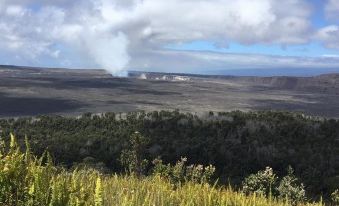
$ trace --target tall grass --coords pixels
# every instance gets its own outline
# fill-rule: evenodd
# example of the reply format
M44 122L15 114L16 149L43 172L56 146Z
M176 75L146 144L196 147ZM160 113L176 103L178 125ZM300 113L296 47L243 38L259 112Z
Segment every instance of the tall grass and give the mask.
M13 206L41 206L65 206L69 205L73 206L85 206L89 205L100 206L113 206L117 205L125 206L144 205L151 206L174 205L202 205L207 206L212 205L233 206L237 205L244 206L267 206L271 205L282 206L288 205L287 200L279 200L272 198L266 198L254 195L247 196L240 192L233 191L232 188L218 187L205 183L196 183L190 182L182 184L174 184L167 180L158 176L153 176L141 178L132 176L104 175L94 170L89 169L85 169L70 171L53 166L51 159L47 153L42 158L37 158L30 153L28 142L26 142L28 149L23 154L20 150L13 135L8 149L2 141L0 145L0 205ZM324 205L321 203L300 203L297 205Z

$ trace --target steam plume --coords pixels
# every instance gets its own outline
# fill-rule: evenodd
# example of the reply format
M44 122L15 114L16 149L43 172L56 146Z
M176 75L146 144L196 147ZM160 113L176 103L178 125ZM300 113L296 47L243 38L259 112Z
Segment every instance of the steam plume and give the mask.
M121 31L117 35L111 34L95 34L91 36L84 39L86 45L86 49L88 52L90 57L101 67L110 73L114 76L126 76L127 74L125 68L128 63L130 58L127 51L128 41L127 37Z

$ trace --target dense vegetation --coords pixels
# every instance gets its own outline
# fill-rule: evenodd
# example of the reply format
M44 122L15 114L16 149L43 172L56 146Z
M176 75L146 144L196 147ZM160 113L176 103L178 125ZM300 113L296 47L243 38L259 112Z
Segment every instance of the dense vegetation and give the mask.
M286 206L291 204L296 205L312 206L323 205L322 203L291 202L288 198L276 199L271 196L267 198L256 193L252 193L247 195L241 192L236 192L229 188L214 186L210 185L207 181L200 179L202 182L197 182L192 179L184 182L173 183L170 178L166 178L157 173L147 177L108 175L104 175L99 172L92 169L78 169L70 171L53 166L50 156L46 153L40 159L31 154L28 141L26 141L26 153L21 153L13 134L8 148L5 143L1 141L0 150L0 204L10 206L33 206L37 205L62 206L84 206L88 205L99 206L110 206L117 205L122 206L157 205L161 206L166 205L181 205L230 206L237 205L250 206L254 205L267 206ZM173 169L181 174L183 167L179 162ZM156 171L160 172L159 165ZM197 165L192 167L200 168Z
M32 152L41 156L47 147L57 165L62 165L69 168L86 165L105 173L124 172L125 168L120 155L130 147L130 137L135 131L139 131L146 139L144 149L140 150L140 157L149 161L145 163L144 174L148 174L152 169L151 161L157 158L161 158L162 162L174 164L183 157L188 157L188 164L214 165L216 169L215 178L219 178L219 183L231 183L234 187L240 186L245 177L264 169L268 166L272 167L279 177L286 176L289 165L294 169L294 175L304 183L308 197L316 197L315 194L328 198L332 192L339 188L339 121L310 118L299 114L279 112L252 112L248 113L238 112L211 114L203 117L175 112L160 111L162 112L118 114L109 113L102 115L96 115L86 114L78 118L54 116L42 116L35 118L28 118L0 120L1 137L7 138L12 131L18 138L20 143L24 143L24 137L27 136L32 145Z

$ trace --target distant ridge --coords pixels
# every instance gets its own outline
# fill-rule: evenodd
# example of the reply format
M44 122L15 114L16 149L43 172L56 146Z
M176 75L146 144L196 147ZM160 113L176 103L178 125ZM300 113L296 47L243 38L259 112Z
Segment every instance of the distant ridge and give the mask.
M310 90L320 92L324 92L334 94L339 94L339 73L324 74L308 77L279 76L266 77L250 76L241 76L219 75L208 75L190 74L168 73L146 72L133 71L129 73L129 77L150 80L157 80L174 81L179 78L186 80L194 79L196 81L200 79L221 79L239 83L249 83L258 87L258 85L263 88L267 87L286 90Z
M262 76L248 75L249 76L241 75L232 75L224 74L226 75L218 74L201 74L181 73L161 72L156 72L136 71L129 71L128 74L129 77L138 77L143 74L146 74L151 77L157 77L165 75L179 76L183 76L201 78L224 78L228 79L233 78L233 79L250 78L264 78L262 79L269 78L321 78L319 77L326 78L337 78L339 75L339 71L338 73L334 72L332 73L320 74L309 76L303 76L283 75Z
M226 80L239 83L249 83L258 87L258 85L263 88L267 87L286 90L310 90L320 92L325 92L331 94L339 94L339 73L334 73L324 74L307 77L283 76L271 76L269 77L253 76L217 75L197 74L173 73L157 72L128 71L128 78L133 78L149 80L166 81L189 81L193 79L197 81L204 79L215 79ZM3 76L25 78L33 77L34 78L48 76L70 78L112 78L112 76L102 69L76 69L54 68L26 67L11 65L0 65L0 77Z
M105 72L105 70L101 69L90 69L72 68L65 68L59 67L61 68L55 67L41 67L25 66L7 65L1 65L0 63L0 69L16 69L20 70L24 69L35 70L50 70L54 71L59 70L64 70L80 72L92 71Z
M289 69L285 69L286 73L285 76L281 70L277 70L271 69L272 70L262 69L253 69L249 70L237 70L215 71L208 74L191 73L163 72L154 72L140 71L132 70L128 71L128 77L134 77L138 76L143 73L147 74L151 76L167 75L178 76L182 76L202 78L225 78L230 79L228 78L247 77L245 78L252 77L266 78L275 77L295 77L300 78L319 77L324 76L325 78L330 77L334 77L339 75L339 68L338 71L329 70L329 71L321 69L311 69L316 71L312 74L311 70L308 70L310 73L303 75L301 75L297 72L293 72L299 75L293 75L292 71L298 70ZM25 69L33 71L47 71L45 70L52 71L56 71L80 73L93 73L109 74L104 69L92 68L87 69L81 68L68 68L44 67L24 66L10 65L0 65L0 69L16 69L20 70ZM268 75L263 75L264 72ZM256 71L257 75L254 74ZM278 76L276 73L279 73ZM276 71L281 71L277 72Z
M22 66L8 65L0 65L0 77L2 76L17 77L40 77L49 76L60 77L58 76L67 77L82 77L103 78L108 78L112 76L105 71L106 70L98 69L73 69L59 68L37 67Z

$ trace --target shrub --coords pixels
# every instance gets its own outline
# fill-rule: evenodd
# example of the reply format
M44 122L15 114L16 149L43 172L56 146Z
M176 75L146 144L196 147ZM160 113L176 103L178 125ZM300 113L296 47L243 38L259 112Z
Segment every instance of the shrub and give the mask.
M339 205L339 189L335 190L331 195L331 199L332 201L335 205Z
M286 198L288 201L289 202L294 205L295 204L298 202L301 202L305 200L305 189L303 184L299 182L298 178L295 177L292 167L289 167L288 170L288 175L282 178L279 185L277 189L280 198Z
M171 176L173 181L174 179L174 182L184 182L187 178L185 176L185 165L187 161L187 159L188 158L184 157L173 166L171 170Z
M155 159L153 162L154 166L153 171L153 175L158 175L162 177L166 178L175 183L177 183L188 182L188 181L196 183L206 183L210 182L215 172L215 167L211 165L207 166L200 165L196 165L192 164L193 165L186 166L187 158L182 158L173 166L169 165L171 164L164 165L161 159Z
M273 173L273 169L269 167L266 167L266 169L255 174L252 174L243 181L243 192L248 195L252 193L254 193L268 197L269 196L271 196L274 191L273 190L277 182L277 178L275 174Z
M288 174L279 181L279 179L274 173L272 168L266 166L266 169L255 174L253 174L246 178L243 182L243 192L248 195L249 194L254 193L268 197L275 196L281 199L285 199L288 203L294 205L298 202L303 202L306 198L305 192L305 188L303 184L299 182L298 178L294 174L292 167L288 167Z

